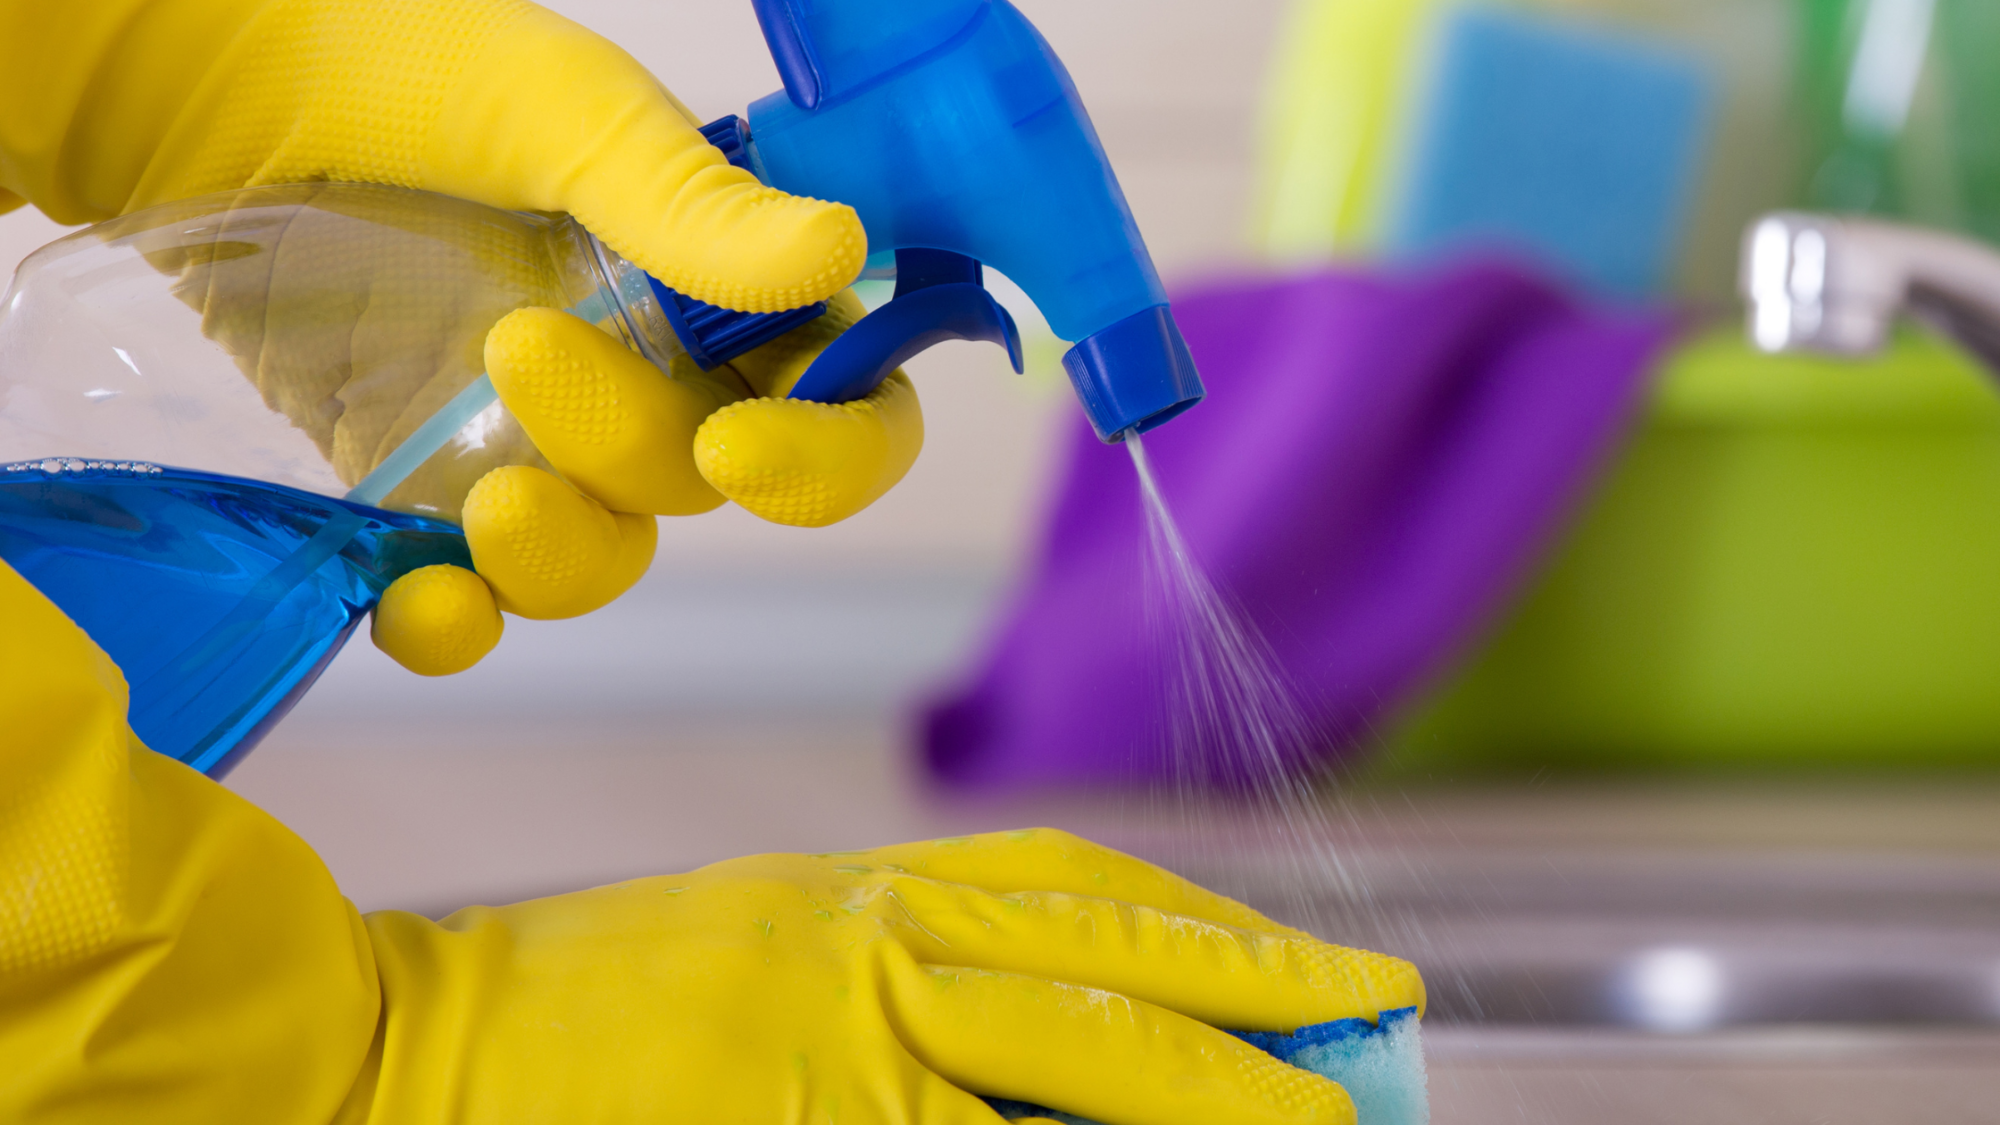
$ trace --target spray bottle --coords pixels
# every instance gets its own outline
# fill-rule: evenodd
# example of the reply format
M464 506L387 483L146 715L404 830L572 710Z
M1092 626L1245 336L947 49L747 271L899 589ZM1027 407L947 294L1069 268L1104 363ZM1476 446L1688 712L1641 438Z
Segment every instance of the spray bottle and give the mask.
M432 563L470 564L455 518L466 488L492 467L540 460L479 369L478 342L502 315L529 304L564 308L604 327L667 372L682 358L712 368L819 314L819 307L751 315L705 305L664 287L565 217L518 215L402 188L316 184L253 189L170 204L73 234L30 257L0 303L0 555L80 623L128 675L133 727L151 748L220 776L300 699L396 576ZM1063 360L1093 427L1108 442L1155 427L1193 405L1204 393L1135 224L1067 73L1034 28L1004 0L753 0L786 89L702 130L730 159L778 189L854 205L869 235L870 269L896 278L896 295L820 354L791 395L834 403L864 396L898 365L945 338L994 341L1022 366L1014 321L981 285L984 264L1015 280L1072 348ZM370 382L367 411L355 408L346 320L356 307L393 322L387 367ZM235 284L260 287L258 317L231 319L225 295ZM317 330L328 348L274 349L264 332L273 323L310 342ZM327 416L348 431L314 433Z
M821 356L794 390L795 397L838 402L866 393L899 361L939 338L995 339L1007 346L1019 370L1019 346L1010 317L979 288L981 264L998 269L1027 292L1058 337L1074 342L1063 363L1097 435L1108 442L1156 427L1197 403L1204 392L1152 262L1086 112L1061 62L1029 22L1005 0L752 0L786 88L751 105L746 123L725 119L708 130L766 183L788 192L844 202L856 208L867 230L872 265L894 258L897 296Z

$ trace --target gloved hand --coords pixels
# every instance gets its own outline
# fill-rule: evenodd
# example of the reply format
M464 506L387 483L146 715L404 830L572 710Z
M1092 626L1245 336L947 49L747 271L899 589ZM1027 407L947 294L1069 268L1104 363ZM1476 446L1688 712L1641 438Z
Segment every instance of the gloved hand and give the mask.
M821 349L866 313L857 298L847 291L832 297L825 315L709 373L681 359L671 379L593 325L561 310L526 307L495 324L485 340L486 369L506 407L563 479L528 464L493 469L466 493L462 519L477 575L446 565L426 567L395 580L376 608L372 635L378 646L414 672L444 675L470 666L499 640L499 608L532 618L570 617L602 606L639 579L652 557L656 532L653 520L627 513L698 514L730 499L767 520L798 526L824 526L859 511L904 477L921 448L923 429L914 387L899 369L862 400L839 405L785 399Z
M169 200L254 184L359 180L424 188L512 210L566 211L657 278L701 300L751 312L795 307L838 294L861 268L866 239L851 208L776 193L730 165L695 131L696 118L629 56L595 35L523 0L86 0L66 5L0 0L0 205L17 194L64 223L94 220ZM616 440L594 444L579 434L548 461L568 482L532 466L511 469L474 491L466 517L475 563L491 583L451 569L408 575L377 608L375 639L408 668L435 675L466 668L498 642L501 608L540 618L586 613L629 587L649 563L656 532L649 515L705 510L730 496L764 517L802 524L830 523L864 507L903 475L921 443L921 418L906 382L863 404L825 409L768 398L858 311L851 304L741 363L746 372L722 385L636 389L661 378L600 347L583 322L527 313L489 341L509 375L493 372L507 402L539 442L577 419L574 403L530 402L533 387L593 387L639 396L599 406L588 422L617 429ZM677 487L604 490L606 482L665 478ZM697 446L687 437L724 404Z
M1118 1125L1346 1125L1353 1108L1337 1085L1268 1057L1211 1025L1271 1031L1424 1003L1421 979L1402 960L1323 944L1155 867L1052 830L997 834L826 856L767 855L503 908L469 908L439 923L395 911L359 917L303 842L227 789L139 745L124 722L125 684L114 665L25 580L0 567L0 881L0 1120L50 1125L104 1121L322 1123L486 1122L897 1121L917 1125L1000 1125L973 1093L1048 1104Z
M1038 1103L1120 1125L1335 1125L1353 1121L1352 1104L1337 1084L1282 1063L1216 1028L1280 1030L1423 1003L1422 982L1408 963L1324 944L1147 864L1045 828L823 856L768 855L498 909L470 908L439 923L391 911L367 919L388 1012L370 1120L440 1120L451 1110L468 1122L587 1120L901 1121L930 1125L997 1122L974 1093Z
M916 455L923 427L908 380L898 374L863 401L837 406L781 400L819 351L864 312L850 292L835 294L821 318L709 372L677 354L664 374L613 336L613 320L596 325L544 305L576 303L597 281L574 277L575 260L549 258L549 248L577 237L564 226L504 219L490 209L370 187L300 184L240 194L221 210L213 203L158 208L113 230L171 280L171 292L200 315L201 332L228 354L262 401L306 435L348 488L362 483L443 407L485 372L509 410L486 410L388 491L382 505L461 523L479 573L437 566L405 576L388 590L374 618L377 643L417 671L454 671L475 660L498 639L501 609L537 618L567 617L599 607L635 581L652 557L655 514L688 515L711 510L730 492L759 514L791 524L821 524L855 511L899 479Z

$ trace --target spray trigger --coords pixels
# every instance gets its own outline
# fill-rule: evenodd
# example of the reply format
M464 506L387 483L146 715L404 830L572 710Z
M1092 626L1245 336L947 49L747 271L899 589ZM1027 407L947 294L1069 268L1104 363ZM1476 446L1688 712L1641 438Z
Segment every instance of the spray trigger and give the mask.
M899 249L897 256L897 290L893 300L863 318L832 342L808 368L788 398L831 403L854 401L867 395L898 366L937 343L952 339L989 341L1005 347L1015 373L1024 371L1022 346L1013 317L982 287L980 263L968 256L933 249Z

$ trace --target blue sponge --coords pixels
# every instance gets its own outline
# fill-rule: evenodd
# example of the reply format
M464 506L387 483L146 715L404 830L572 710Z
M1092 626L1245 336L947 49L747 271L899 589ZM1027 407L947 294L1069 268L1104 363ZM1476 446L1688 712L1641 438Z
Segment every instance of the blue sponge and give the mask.
M1387 250L1403 258L1478 245L1520 252L1593 291L1631 299L1656 292L1666 280L1685 226L1705 149L1713 82L1700 59L1654 43L1542 16L1472 5L1451 13L1442 33L1433 78L1411 138L1412 152Z
M1416 1008L1404 1008L1383 1012L1378 1025L1363 1019L1348 1019L1305 1027L1293 1034L1237 1033L1240 1037L1292 1065L1318 1073L1344 1086L1356 1105L1358 1125L1427 1125L1429 1115L1423 1051Z
M1247 1032L1236 1033L1239 1037L1290 1064L1318 1073L1342 1085L1355 1103L1358 1125L1428 1125L1429 1115L1423 1053L1416 1009L1405 1008L1382 1012L1379 1024L1357 1018L1308 1026L1291 1035ZM1085 1118L1021 1102L1002 1099L986 1099L1004 1118L1050 1117L1070 1125L1096 1125Z

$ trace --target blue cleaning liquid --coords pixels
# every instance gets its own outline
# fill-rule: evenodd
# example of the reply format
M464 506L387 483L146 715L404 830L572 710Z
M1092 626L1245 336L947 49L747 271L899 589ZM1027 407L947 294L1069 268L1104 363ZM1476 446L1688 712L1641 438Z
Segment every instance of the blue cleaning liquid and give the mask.
M60 458L0 466L0 556L87 632L121 668L131 688L130 724L147 746L213 776L222 776L284 716L323 671L391 581L410 570L437 563L471 566L462 531L443 521L394 513L268 483L138 463Z

